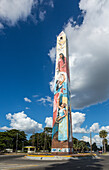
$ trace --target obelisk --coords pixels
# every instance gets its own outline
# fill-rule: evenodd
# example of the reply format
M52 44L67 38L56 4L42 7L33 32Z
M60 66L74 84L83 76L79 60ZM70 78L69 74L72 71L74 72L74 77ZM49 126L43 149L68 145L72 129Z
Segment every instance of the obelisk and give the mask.
M70 94L70 82L69 63L68 45L68 41L65 33L62 31L57 38L56 58L55 80L54 93L54 97L53 116L53 121L52 140L52 147L51 152L54 154L71 154L73 150L72 147L72 124L71 113Z

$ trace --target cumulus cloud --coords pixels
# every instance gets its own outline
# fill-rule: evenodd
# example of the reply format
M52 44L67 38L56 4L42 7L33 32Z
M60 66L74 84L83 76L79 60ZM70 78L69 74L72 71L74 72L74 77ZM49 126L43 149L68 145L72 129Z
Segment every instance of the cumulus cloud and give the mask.
M33 0L11 0L13 1L5 0L1 0L0 3L0 19L7 22L10 25L12 25L16 24L17 21L22 20L26 20L29 15L30 15L32 7L33 6L35 1Z
M109 15L108 6L109 8L109 2L107 1L103 1L99 0L95 1L85 0L81 0L79 4L80 9L84 12L87 12L85 13L83 22L81 26L76 26L72 27L72 25L70 21L65 28L65 31L67 35L69 42L70 57L71 79L71 90L75 97L73 97L72 103L74 108L82 108L105 101L109 98L109 69L108 65L109 61L109 50L108 46L109 36L109 23L106 18L107 15Z
M102 130L106 130L109 134L109 126L103 126L100 128L100 132Z
M28 103L33 102L31 100L26 97L24 99L25 102L30 102Z
M109 46L108 48L109 40L109 20L107 20L107 16L109 16L109 1L105 0L92 0L94 1L86 0L81 0L79 4L79 7L82 12L83 22L79 26L77 21L73 21L73 19L69 19L69 20L68 24L64 27L64 30L67 35L67 36L69 43L69 53L70 63L71 89L71 93L73 96L72 100L72 105L74 109L82 109L89 106L106 101L109 97L109 65L108 67L109 59Z
M87 136L83 136L81 140L86 141L84 142L89 142L90 144L90 138Z
M46 127L52 127L52 123L53 121L52 117L46 117L45 122L46 123Z
M46 95L44 99L43 97L37 100L37 101L43 103L41 104L46 105L46 103L50 103L49 104L51 107L53 102L51 98L52 97L47 96Z
M30 17L32 21L36 24L38 23L38 18L36 16L36 10L38 14L40 20L43 21L45 17L46 12L45 10L43 11L38 10L38 7L40 10L40 6L43 5L43 10L47 4L49 6L52 8L54 7L53 1L51 0L49 3L45 4L43 0L40 0L40 2L37 0L10 0L12 1L6 0L0 0L0 29L3 29L5 25L12 26L16 25L18 21L26 21L28 17Z
M43 130L42 126L43 125L35 121L29 117L25 114L24 115L24 111L21 112L15 113L13 115L10 113L6 115L7 120L11 121L10 122L10 127L6 127L6 126L0 128L1 129L3 130L16 129L23 131L25 131L27 133L33 133L33 130L38 131L39 131Z
M99 147L102 146L102 139L98 136L100 135L95 135L92 139L92 144L95 143L97 143L95 144ZM90 138L87 136L83 136L81 140L85 141L90 143Z
M4 127L0 127L0 130L10 130L12 129L6 126L2 126Z
M96 133L98 133L102 130L106 130L109 134L109 126L101 126L101 128L98 122L97 123L93 123L88 129L86 125L86 127L82 127L84 122L85 122L86 114L84 113L76 112L72 112L72 127L73 133L87 133L87 134L91 132Z
M54 47L50 50L49 51L48 56L50 56L51 61L54 62L56 57L56 47Z
M90 132L98 133L99 131L99 123L93 123L93 124L90 128Z
M77 112L73 113L75 112L72 112L72 127L73 133L87 133L87 129L85 128L81 128L81 126L85 120L85 114L83 113Z

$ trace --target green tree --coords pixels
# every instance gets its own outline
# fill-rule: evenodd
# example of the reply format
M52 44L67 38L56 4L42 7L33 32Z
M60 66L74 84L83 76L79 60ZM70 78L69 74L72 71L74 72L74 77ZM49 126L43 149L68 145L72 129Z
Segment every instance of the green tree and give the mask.
M44 150L49 150L50 152L51 148L52 134L52 128L47 127L43 129L45 130L44 131L40 133L35 133L33 137L33 135L31 135L29 141L29 145L32 145L32 140L34 137L35 142L34 143L35 146L37 151Z
M86 150L85 149L86 146L84 141L80 141L79 143L80 149L82 153Z
M72 141L73 139L73 149L77 154L77 152L79 149L79 144L78 146L79 140L73 137Z
M103 138L103 141L102 142L104 146L104 154L106 151L105 143L105 139L107 136L107 131L105 130L103 130L99 132L100 139L101 138Z
M13 149L14 152L16 149L16 142L18 136L18 138L17 145L18 143L17 148L18 149L22 149L22 145L25 144L26 146L27 142L26 135L24 131L21 131L14 129L10 130L5 131L7 132L0 132L0 150L4 150L8 148Z
M95 141L92 145L92 150L96 152L98 149L96 144Z
M74 152L78 153L77 152L79 151L80 152L90 151L89 150L90 145L89 142L81 141L77 140L79 139L73 138L73 146Z

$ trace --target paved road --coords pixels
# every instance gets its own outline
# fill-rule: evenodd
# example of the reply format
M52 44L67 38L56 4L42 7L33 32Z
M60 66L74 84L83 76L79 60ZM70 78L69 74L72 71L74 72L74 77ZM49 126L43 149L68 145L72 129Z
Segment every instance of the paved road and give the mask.
M6 157L5 159L1 159L1 156L0 159L0 170L73 170L77 169L82 170L109 170L109 156L102 156L98 159L81 159L77 160L61 161L44 161L28 160L23 157Z

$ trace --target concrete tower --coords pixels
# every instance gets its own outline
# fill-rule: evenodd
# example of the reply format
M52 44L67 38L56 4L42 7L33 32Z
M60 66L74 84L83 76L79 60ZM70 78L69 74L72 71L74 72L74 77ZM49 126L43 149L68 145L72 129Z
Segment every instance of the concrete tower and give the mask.
M72 130L71 113L70 94L70 81L69 64L68 45L68 40L67 42L66 34L62 31L57 38L57 46L56 62L55 77L54 96L53 118L53 122L52 141L52 150L51 150L53 154L68 154L72 153Z

